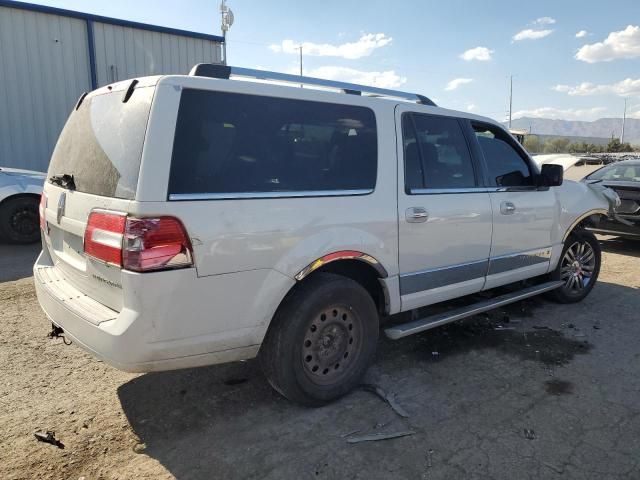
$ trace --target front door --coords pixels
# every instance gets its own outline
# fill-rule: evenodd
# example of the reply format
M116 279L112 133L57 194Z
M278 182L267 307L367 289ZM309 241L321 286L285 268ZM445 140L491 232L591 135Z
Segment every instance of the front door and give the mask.
M548 271L553 246L551 238L555 219L560 215L553 190L536 186L536 170L525 152L503 129L494 125L471 122L477 143L485 164L486 183L489 188L493 215L493 235L486 289L543 274Z
M472 157L468 145L473 139L464 133L465 122L455 117L412 112L410 106L399 105L396 110L397 144L399 163L398 177L399 253L400 291L403 311L476 292L483 288L488 265L492 230L491 200L486 188L481 188L481 170Z

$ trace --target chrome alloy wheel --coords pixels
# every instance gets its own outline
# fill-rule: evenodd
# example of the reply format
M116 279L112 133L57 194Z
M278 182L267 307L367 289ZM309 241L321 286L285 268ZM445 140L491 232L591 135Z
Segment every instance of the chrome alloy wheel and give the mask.
M346 374L353 362L357 358L362 346L362 326L361 321L352 309L344 306L334 306L321 312L310 322L303 342L302 355L302 360L305 372L310 380L319 385L333 384Z
M596 259L594 250L588 242L574 242L566 251L562 261L561 272L561 280L565 282L564 287L565 291L572 293L578 293L587 287L591 281L596 265Z

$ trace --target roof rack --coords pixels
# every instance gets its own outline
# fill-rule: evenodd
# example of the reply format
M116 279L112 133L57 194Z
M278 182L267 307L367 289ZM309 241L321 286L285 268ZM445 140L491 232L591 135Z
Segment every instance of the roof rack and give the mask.
M422 105L437 106L434 102L427 97L419 94L342 82L311 77L287 74L275 72L222 65L218 64L202 63L194 66L189 73L190 76L198 76L222 79L229 79L231 76L249 78L260 80L270 80L274 81L323 87L341 90L344 94L361 95L364 93L374 96L389 97L412 101Z

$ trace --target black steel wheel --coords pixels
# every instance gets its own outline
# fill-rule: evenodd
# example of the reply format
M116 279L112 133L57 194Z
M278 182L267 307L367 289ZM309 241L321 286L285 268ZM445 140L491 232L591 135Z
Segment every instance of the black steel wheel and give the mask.
M32 243L38 241L40 236L38 205L39 201L36 197L17 197L5 200L0 207L0 236L4 240L13 243Z
M263 369L272 386L284 396L293 401L310 406L320 406L342 396L357 386L373 358L378 338L378 316L376 307L369 293L358 282L335 274L319 273L301 283L285 300L275 315L260 351L260 358Z

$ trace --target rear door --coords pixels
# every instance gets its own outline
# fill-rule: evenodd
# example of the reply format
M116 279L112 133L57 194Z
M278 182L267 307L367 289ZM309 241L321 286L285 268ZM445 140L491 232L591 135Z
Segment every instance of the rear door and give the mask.
M400 290L403 311L480 291L484 285L491 242L492 224L491 204L489 194L481 185L481 169L470 154L469 139L464 132L464 121L450 116L430 115L412 112L409 106L398 105L396 113L399 167L398 205Z
M485 182L489 189L493 215L493 235L486 289L546 273L548 271L552 247L552 233L560 212L554 192L550 189L536 186L537 170L526 153L516 141L500 127L475 121L471 123L474 139L484 163L486 177Z
M45 201L45 219L43 244L53 263L49 270L41 272L50 286L70 284L72 293L77 291L110 308L119 311L123 302L120 267L103 263L87 257L84 253L83 239L88 216L93 209L104 209L122 212L127 212L136 194L143 144L154 90L153 86L139 86L125 103L123 96L130 82L98 90L84 98L72 112L61 134L53 153L44 189ZM73 176L73 185L59 185L51 178L63 175Z

